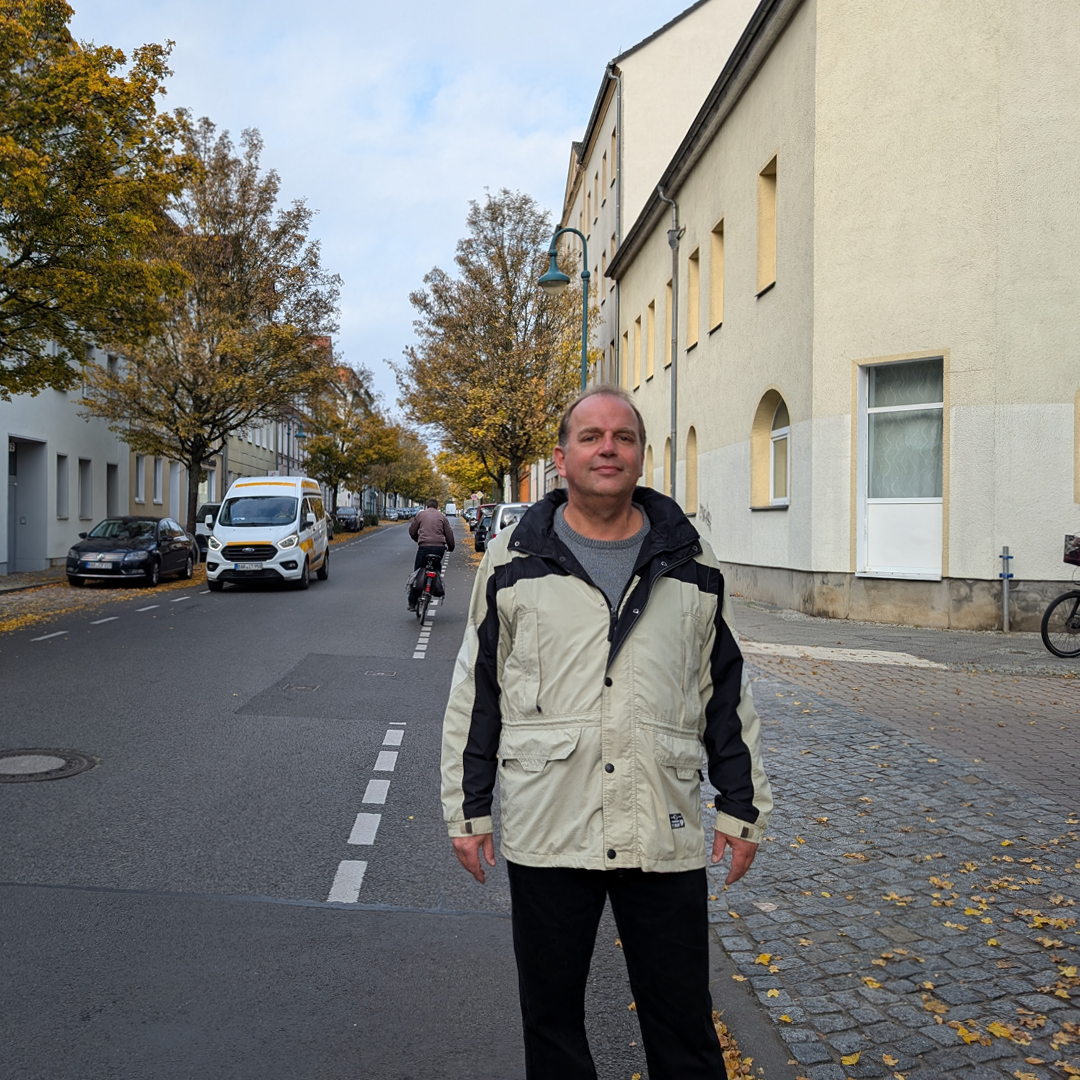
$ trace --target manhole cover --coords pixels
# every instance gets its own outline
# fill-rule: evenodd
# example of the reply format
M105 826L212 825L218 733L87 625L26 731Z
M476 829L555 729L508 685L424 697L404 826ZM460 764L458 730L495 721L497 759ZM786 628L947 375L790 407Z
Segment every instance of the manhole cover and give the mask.
M17 783L59 779L85 772L99 764L98 759L76 751L47 748L29 748L0 751L0 783Z

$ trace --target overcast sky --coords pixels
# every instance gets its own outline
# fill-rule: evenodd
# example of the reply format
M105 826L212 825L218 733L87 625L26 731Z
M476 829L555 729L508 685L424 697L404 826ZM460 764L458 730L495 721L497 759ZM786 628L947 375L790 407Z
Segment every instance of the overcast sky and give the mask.
M175 43L166 108L185 107L238 135L245 126L261 129L265 142L263 164L280 172L284 199L303 198L318 211L313 231L323 241L324 264L344 278L339 349L349 362L369 366L388 405L396 407L397 386L385 359L397 360L412 337L410 294L433 264L451 268L455 243L463 233L468 201L505 187L527 191L556 216L561 205L571 140L582 136L607 61L686 8L692 0L549 0L545 3L413 0L378 4L357 0L73 0L77 38L123 48L172 39Z

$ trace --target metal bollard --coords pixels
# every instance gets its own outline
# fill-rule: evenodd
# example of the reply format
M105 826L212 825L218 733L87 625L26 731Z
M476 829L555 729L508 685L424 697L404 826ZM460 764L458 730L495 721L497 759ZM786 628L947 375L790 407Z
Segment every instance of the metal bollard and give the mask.
M1009 546L1003 546L1002 554L998 557L1002 560L1003 570L999 575L1003 585L1003 633L1010 634L1010 582L1014 576L1009 571L1009 561L1014 558L1009 553Z

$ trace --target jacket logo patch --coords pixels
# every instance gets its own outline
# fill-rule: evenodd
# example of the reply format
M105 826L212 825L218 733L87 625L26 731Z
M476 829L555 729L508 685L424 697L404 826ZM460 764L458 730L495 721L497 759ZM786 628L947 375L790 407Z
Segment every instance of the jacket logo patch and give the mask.
M685 822L682 814L678 813L671 813L669 817L670 824L672 829L679 829L685 827Z

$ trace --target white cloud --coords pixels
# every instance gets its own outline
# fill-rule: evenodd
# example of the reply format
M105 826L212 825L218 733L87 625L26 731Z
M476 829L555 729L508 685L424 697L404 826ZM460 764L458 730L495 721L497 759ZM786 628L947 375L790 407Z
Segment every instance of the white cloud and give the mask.
M396 399L396 384L383 358L396 359L412 338L410 294L433 265L450 266L469 202L503 186L527 191L555 214L560 209L571 140L582 135L607 61L681 11L690 0L625 0L621 4L551 0L542 6L477 0L452 5L425 0L397 5L321 0L300 4L270 0L74 0L76 36L129 49L146 41L176 41L166 105L208 116L237 136L244 127L259 127L265 141L263 163L281 173L283 198L303 198L319 212L314 229L323 242L324 263L345 279L338 346L350 361L371 367L388 402Z

